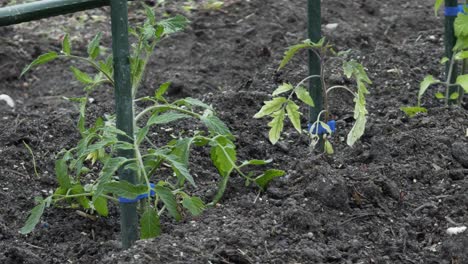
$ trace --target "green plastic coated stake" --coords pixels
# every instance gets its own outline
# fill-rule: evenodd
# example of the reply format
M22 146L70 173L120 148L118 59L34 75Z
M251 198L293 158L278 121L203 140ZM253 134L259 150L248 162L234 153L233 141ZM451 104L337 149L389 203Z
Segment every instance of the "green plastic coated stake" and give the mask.
M123 131L133 139L134 119L132 91L129 52L128 27L128 8L126 0L111 0L112 43L114 66L115 94L116 120L116 124L117 128ZM137 203L120 203L121 217L121 231L122 247L125 249L129 248L138 238L138 226ZM130 170L119 170L119 178L134 184L136 183L136 175ZM133 158L134 154L132 150L119 150L117 155L129 158ZM129 138L121 137L120 140L132 141Z
M109 5L109 0L45 0L43 1L39 1L0 8L0 26L12 25L15 24L61 15Z
M445 16L445 55L447 58L451 58L453 54L453 48L456 42L454 27L455 16ZM445 7L458 7L458 0L445 0ZM452 75L450 81L451 83L455 83L457 77L458 69L456 63L453 68ZM451 94L458 91L457 87L450 87L449 94ZM446 68L446 77L448 74L449 66L447 63ZM456 102L456 100L449 101L452 103Z
M308 0L308 35L309 39L313 42L318 42L321 38L321 0ZM309 93L314 101L315 107L309 107L309 124L313 124L317 119L319 114L323 108L323 94L321 80L318 78L311 78L309 81ZM320 58L313 51L309 50L308 56L309 62L309 75L321 75L321 65Z

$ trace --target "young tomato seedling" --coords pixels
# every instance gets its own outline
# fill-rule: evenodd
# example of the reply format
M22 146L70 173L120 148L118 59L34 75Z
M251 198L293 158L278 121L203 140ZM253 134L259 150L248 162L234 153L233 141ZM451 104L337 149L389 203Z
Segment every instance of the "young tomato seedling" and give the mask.
M216 116L213 108L200 100L192 98L179 99L171 102L163 96L171 84L165 82L156 90L154 95L135 99L138 88L143 78L147 63L158 42L168 35L180 31L188 24L188 20L180 15L157 22L153 9L146 7L147 19L142 26L134 28L130 31L137 41L134 45L130 60L132 80L133 106L143 103L148 106L136 114L133 121L134 135L126 141L118 139L128 137L124 132L116 128L114 116L99 117L91 126L86 126L86 106L91 92L103 83L114 84L113 75L112 58L100 59L100 33L88 45L88 57L73 56L69 35L64 36L61 53L51 52L41 56L24 69L23 74L33 67L58 58L79 60L91 65L97 72L93 77L72 65L71 70L78 81L85 85L86 96L68 100L80 103L78 129L82 138L75 147L59 152L55 167L55 172L59 186L52 195L45 198L40 197L36 199L38 204L31 212L21 233L26 234L32 231L38 222L46 206L67 204L72 207L81 207L91 213L95 212L102 216L108 215L108 200L123 203L138 202L141 210L140 227L142 239L157 237L161 231L159 219L163 213L167 213L177 221L181 220L185 211L199 216L207 205L199 197L190 195L188 185L192 188L198 187L189 170L189 159L192 146L209 148L211 160L221 176L218 191L210 205L215 205L222 197L233 170L246 179L247 184L253 183L264 190L270 181L285 174L280 170L267 170L256 177L251 173L245 173L245 167L252 165L266 165L271 160L251 160L238 163L234 137L226 125ZM163 125L167 126L181 120L191 120L199 122L201 127L199 131L182 132L164 145L157 145L151 138L151 133L159 126ZM115 177L119 170L132 170L138 178L136 185ZM133 151L134 158L116 157L117 150Z
M445 106L448 107L450 102L455 101L459 106L462 103L464 94L468 92L468 70L468 15L461 11L457 16L454 23L455 35L457 40L455 45L453 48L453 54L451 58L443 57L440 61L441 65L445 65L448 69L445 82L440 80L431 75L427 75L420 84L417 99L417 106L401 107L401 110L410 117L412 117L419 113L427 112L427 108L423 107L421 101L423 96L431 86L442 85L446 91L442 92L438 92L434 95L437 99L444 100ZM455 77L456 73L453 69L461 63L462 74ZM443 2L444 1L438 0L435 3L435 12L439 9ZM453 88L457 88L455 92L451 92Z
M343 90L351 94L354 98L355 105L354 110L354 115L355 123L348 135L347 140L347 144L351 146L363 135L367 119L367 115L365 95L369 93L366 87L367 84L371 84L363 66L354 60L346 60L346 52L335 53L330 45L326 44L325 38L316 43L306 40L299 44L292 46L286 51L283 59L280 64L279 69L281 69L300 51L306 49L311 49L320 58L321 66L321 74L309 76L301 81L296 85L289 83L283 83L272 93L273 99L270 101L265 101L264 105L254 118L271 117L272 121L267 124L271 128L269 134L269 139L273 145L279 140L284 127L284 122L287 117L293 125L298 133L302 133L301 117L300 106L295 102L301 102L308 106L314 106L314 100L304 86L305 82L313 78L321 79L324 97L324 109L320 113L317 119L309 127L307 131L311 138L311 147L314 148L318 142L320 138L324 139L325 152L329 154L333 154L333 148L328 138L334 131L334 121L330 119L331 112L328 98L332 91L339 89ZM325 58L330 55L343 61L343 69L345 77L354 79L356 83L355 89L342 85L328 86L324 75L325 67ZM289 92L287 96L282 95ZM323 122L321 117L323 115Z

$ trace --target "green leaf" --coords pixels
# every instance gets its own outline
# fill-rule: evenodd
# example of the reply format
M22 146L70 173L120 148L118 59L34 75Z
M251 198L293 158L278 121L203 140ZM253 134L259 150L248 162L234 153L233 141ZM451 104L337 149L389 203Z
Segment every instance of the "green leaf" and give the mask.
M440 60L440 64L444 64L448 62L450 59L446 57L444 57Z
M211 133L216 134L228 136L232 135L227 125L216 116L212 114L213 113L209 110L205 110L211 113L202 116L200 120L201 120Z
M24 226L20 229L20 233L24 235L30 233L35 227L38 224L43 213L46 205L46 202L43 200L32 209L26 222Z
M143 184L135 185L127 181L121 180L119 181L115 181L104 184L104 192L107 193L111 193L115 195L116 196L125 198L130 199L134 199L138 196L142 194L147 193L149 192L148 187L147 185L141 185Z
M167 113L159 114L155 114L151 116L147 123L147 126L157 125L170 123L171 122L179 120L179 119L190 118L191 116L189 115L176 112L165 112Z
M196 187L194 180L189 171L188 166L179 161L179 157L172 155L164 155L160 154L159 156L166 160L169 164L170 162L171 167L178 177L180 179L178 180L185 179L193 186Z
M116 172L127 160L126 158L122 157L116 157L114 158L110 158L104 165L101 171L96 189L94 193L93 199L95 199L100 196L101 196L104 190L105 185L109 182L111 181L112 177Z
M69 189L71 186L70 178L68 174L68 167L65 160L64 159L60 159L56 161L55 166L55 171L57 179L59 183L59 186L64 188Z
M353 146L356 141L364 134L365 128L365 127L367 120L365 116L361 115L355 120L355 124L354 125L350 131L347 138L347 143L349 146Z
M171 155L178 157L179 161L188 167L189 161L190 147L194 139L190 138L184 138L182 139L178 139L171 152Z
M434 9L435 14L437 17L437 13L441 6L444 2L444 0L435 0Z
M464 74L466 75L459 75L456 80L456 84L460 85L463 89L466 92L464 93L468 93L468 74Z
M51 52L41 55L36 59L24 68L20 75L20 77L24 75L27 72L33 67L43 64L44 64L58 58L58 54L55 52Z
M88 45L87 50L88 54L91 59L96 59L99 55L100 51L100 47L99 47L102 34L100 31L92 40Z
M349 60L351 61L345 61L343 64L343 71L347 78L350 78L354 76L357 82L358 81L362 81L368 84L372 83L367 74L364 68L361 64L354 60Z
M271 169L266 171L261 175L259 176L254 180L257 185L263 190L266 190L267 187L270 182L274 179L282 176L285 175L285 172L281 170Z
M265 116L271 115L272 113L276 112L282 108L283 104L287 102L288 101L286 98L282 97L278 97L274 98L270 101L264 101L264 105L260 110L259 112L254 115L254 118L261 118Z
M163 96L166 92L167 91L171 84L171 82L167 82L162 84L161 84L159 88L156 90L155 94L155 98L159 100L163 100Z
M438 91L435 95L435 98L438 99L445 99L445 95L443 93L439 92Z
M313 100L310 95L306 88L300 86L295 89L296 96L303 102L308 105L313 107L315 106Z
M211 146L210 155L213 163L219 172L222 177L228 177L232 171L235 167L235 163L237 160L237 155L234 143L226 137L216 137L210 144Z
M158 24L164 28L164 34L169 34L173 33L178 32L184 29L190 22L188 19L183 16L179 15L160 21Z
M291 122L296 130L300 133L302 133L301 122L300 117L299 106L294 103L293 101L289 100L287 106L286 104L286 109L288 117Z
M468 15L467 15L460 13L459 13L454 22L455 35L457 38L462 37L467 37L468 35Z
M180 221L182 217L178 210L177 205L177 201L175 196L170 189L165 187L159 185L155 187L155 191L156 193L160 198L162 200L168 211L171 215L176 221Z
M459 93L457 92L455 92L450 95L450 100L455 100L459 98Z
M75 67L73 66L70 67L76 79L80 82L84 84L90 84L94 83L94 81L88 74L81 71Z
M202 200L198 197L194 197L184 196L182 203L183 207L187 209L192 215L197 216L201 214L205 208L205 205Z
M276 144L279 139L284 126L285 113L285 109L281 109L273 114L274 117L272 121L268 123L268 126L272 128L270 129L269 133L269 139L272 144Z
M151 25L155 25L156 23L156 18L155 14L154 9L145 4L143 4L146 13L146 17L149 22Z
M146 208L146 209L142 216L141 215L140 224L140 238L143 239L147 239L154 238L160 235L161 231L160 221L159 216L157 211L151 208Z
M145 126L145 127L139 129L136 136L136 137L135 143L138 147L141 143L145 138L149 130L149 126ZM133 149L133 144L132 147Z
M429 76L426 76L422 82L421 82L419 91L418 96L419 99L423 96L427 89L433 84L439 83L440 81L436 79L431 75L427 75Z
M326 140L324 143L324 147L325 153L329 155L333 155L334 154L334 150L332 145L329 140Z
M258 160L255 159L251 160L245 161L238 167L242 167L250 165L265 165L272 162L272 159L264 160Z
M97 213L102 216L108 216L108 210L107 199L103 197L99 197L95 199L93 203L93 206Z
M294 56L295 54L304 49L311 48L318 48L323 46L325 39L323 38L316 43L311 42L309 39L304 41L302 42L304 43L297 44L290 47L286 51L278 69L279 70L283 68Z
M64 38L63 36L62 47L62 52L67 55L71 55L71 44L69 34L65 34Z
M70 188L70 193L73 195L77 195L86 193L83 186L80 184L76 184ZM89 209L90 207L90 201L84 196L81 196L73 198L85 209Z
M454 56L454 59L457 60L463 60L468 58L468 51L461 51L457 52Z
M278 87L272 94L274 96L275 96L280 94L291 90L294 89L293 85L289 83L284 83Z
M205 103L200 100L194 98L188 97L186 98L184 98L183 101L188 104L193 106L197 106L201 107L205 109L213 110L213 108L209 105Z
M401 107L400 110L402 110L407 116L411 118L415 116L416 114L421 113L426 113L427 111L427 109L423 107L419 107L415 106L417 107ZM445 98L445 96L442 97Z

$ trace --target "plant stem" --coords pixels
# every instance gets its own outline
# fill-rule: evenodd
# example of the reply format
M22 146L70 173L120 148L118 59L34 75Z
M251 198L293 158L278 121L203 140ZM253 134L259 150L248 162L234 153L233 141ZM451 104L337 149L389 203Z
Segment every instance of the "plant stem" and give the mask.
M343 89L347 91L353 95L354 98L356 95L356 93L349 88L345 86L337 85L335 86L333 86L327 89L326 93L328 94L329 93L333 90L336 89Z
M449 103L449 99L451 83L452 76L455 62L454 56L452 56L449 67L447 75L447 79L445 82L446 89L445 94L445 106L448 107Z

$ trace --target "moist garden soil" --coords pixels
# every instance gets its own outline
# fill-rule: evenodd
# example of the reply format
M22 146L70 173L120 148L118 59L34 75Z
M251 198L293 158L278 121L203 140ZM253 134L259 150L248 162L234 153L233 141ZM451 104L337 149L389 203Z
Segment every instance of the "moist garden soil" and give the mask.
M104 47L110 44L109 9L105 8L2 28L0 42L0 94L9 94L17 103L13 109L0 100L0 263L325 263L468 263L468 232L453 236L446 235L447 228L468 225L468 143L466 133L468 118L466 99L462 107L447 108L433 97L435 89L431 89L423 101L429 112L409 119L398 109L402 106L415 105L420 80L428 73L442 78L443 67L437 62L443 54L443 18L433 16L432 1L377 1L371 0L323 1L323 34L339 50L352 49L351 55L364 64L373 82L368 99L369 119L364 136L353 148L346 146L344 139L352 124L352 97L336 92L331 104L338 123L338 131L334 136L335 155L327 156L309 151L307 136L298 135L289 124L279 144L271 145L267 138L267 119L257 120L252 118L279 83L298 81L307 76L306 53L298 57L283 71L276 70L285 48L306 38L306 0L230 0L219 10L197 9L185 14L192 21L188 29L163 41L151 61L141 95L151 94L158 85L167 81L174 82L168 96L173 99L189 96L211 103L236 136L240 160L273 158L272 167L285 170L287 175L273 182L265 193L253 187L246 188L240 176L233 176L219 205L208 209L199 217L188 217L178 223L167 217L161 218L163 233L158 239L139 241L129 250L120 250L118 206L112 205L109 217L92 220L76 213L76 209L49 208L34 232L25 236L18 233L34 203L34 197L46 195L57 186L54 173L55 154L64 148L71 148L79 139L76 124L78 113L77 106L61 98L83 96L81 86L71 77L67 62L56 61L40 67L19 79L20 70L37 56L50 50L59 50L63 32L69 32L73 37L73 50L79 54L86 54L86 44L98 30L104 32ZM191 191L208 202L213 196L218 178L205 149L194 149L191 171L200 188ZM91 120L101 115L113 113L113 91L109 86L95 92L88 111ZM353 85L340 75L340 65L332 63L326 70L326 79L331 84ZM190 124L180 123L167 133L167 126L155 132L153 138L167 139L170 133L176 135ZM181 1L169 1L158 13L174 14L183 12ZM133 24L143 20L141 10L132 4L129 21ZM37 163L37 177L34 172L32 157L23 143L31 147ZM337 23L336 29L324 25Z

